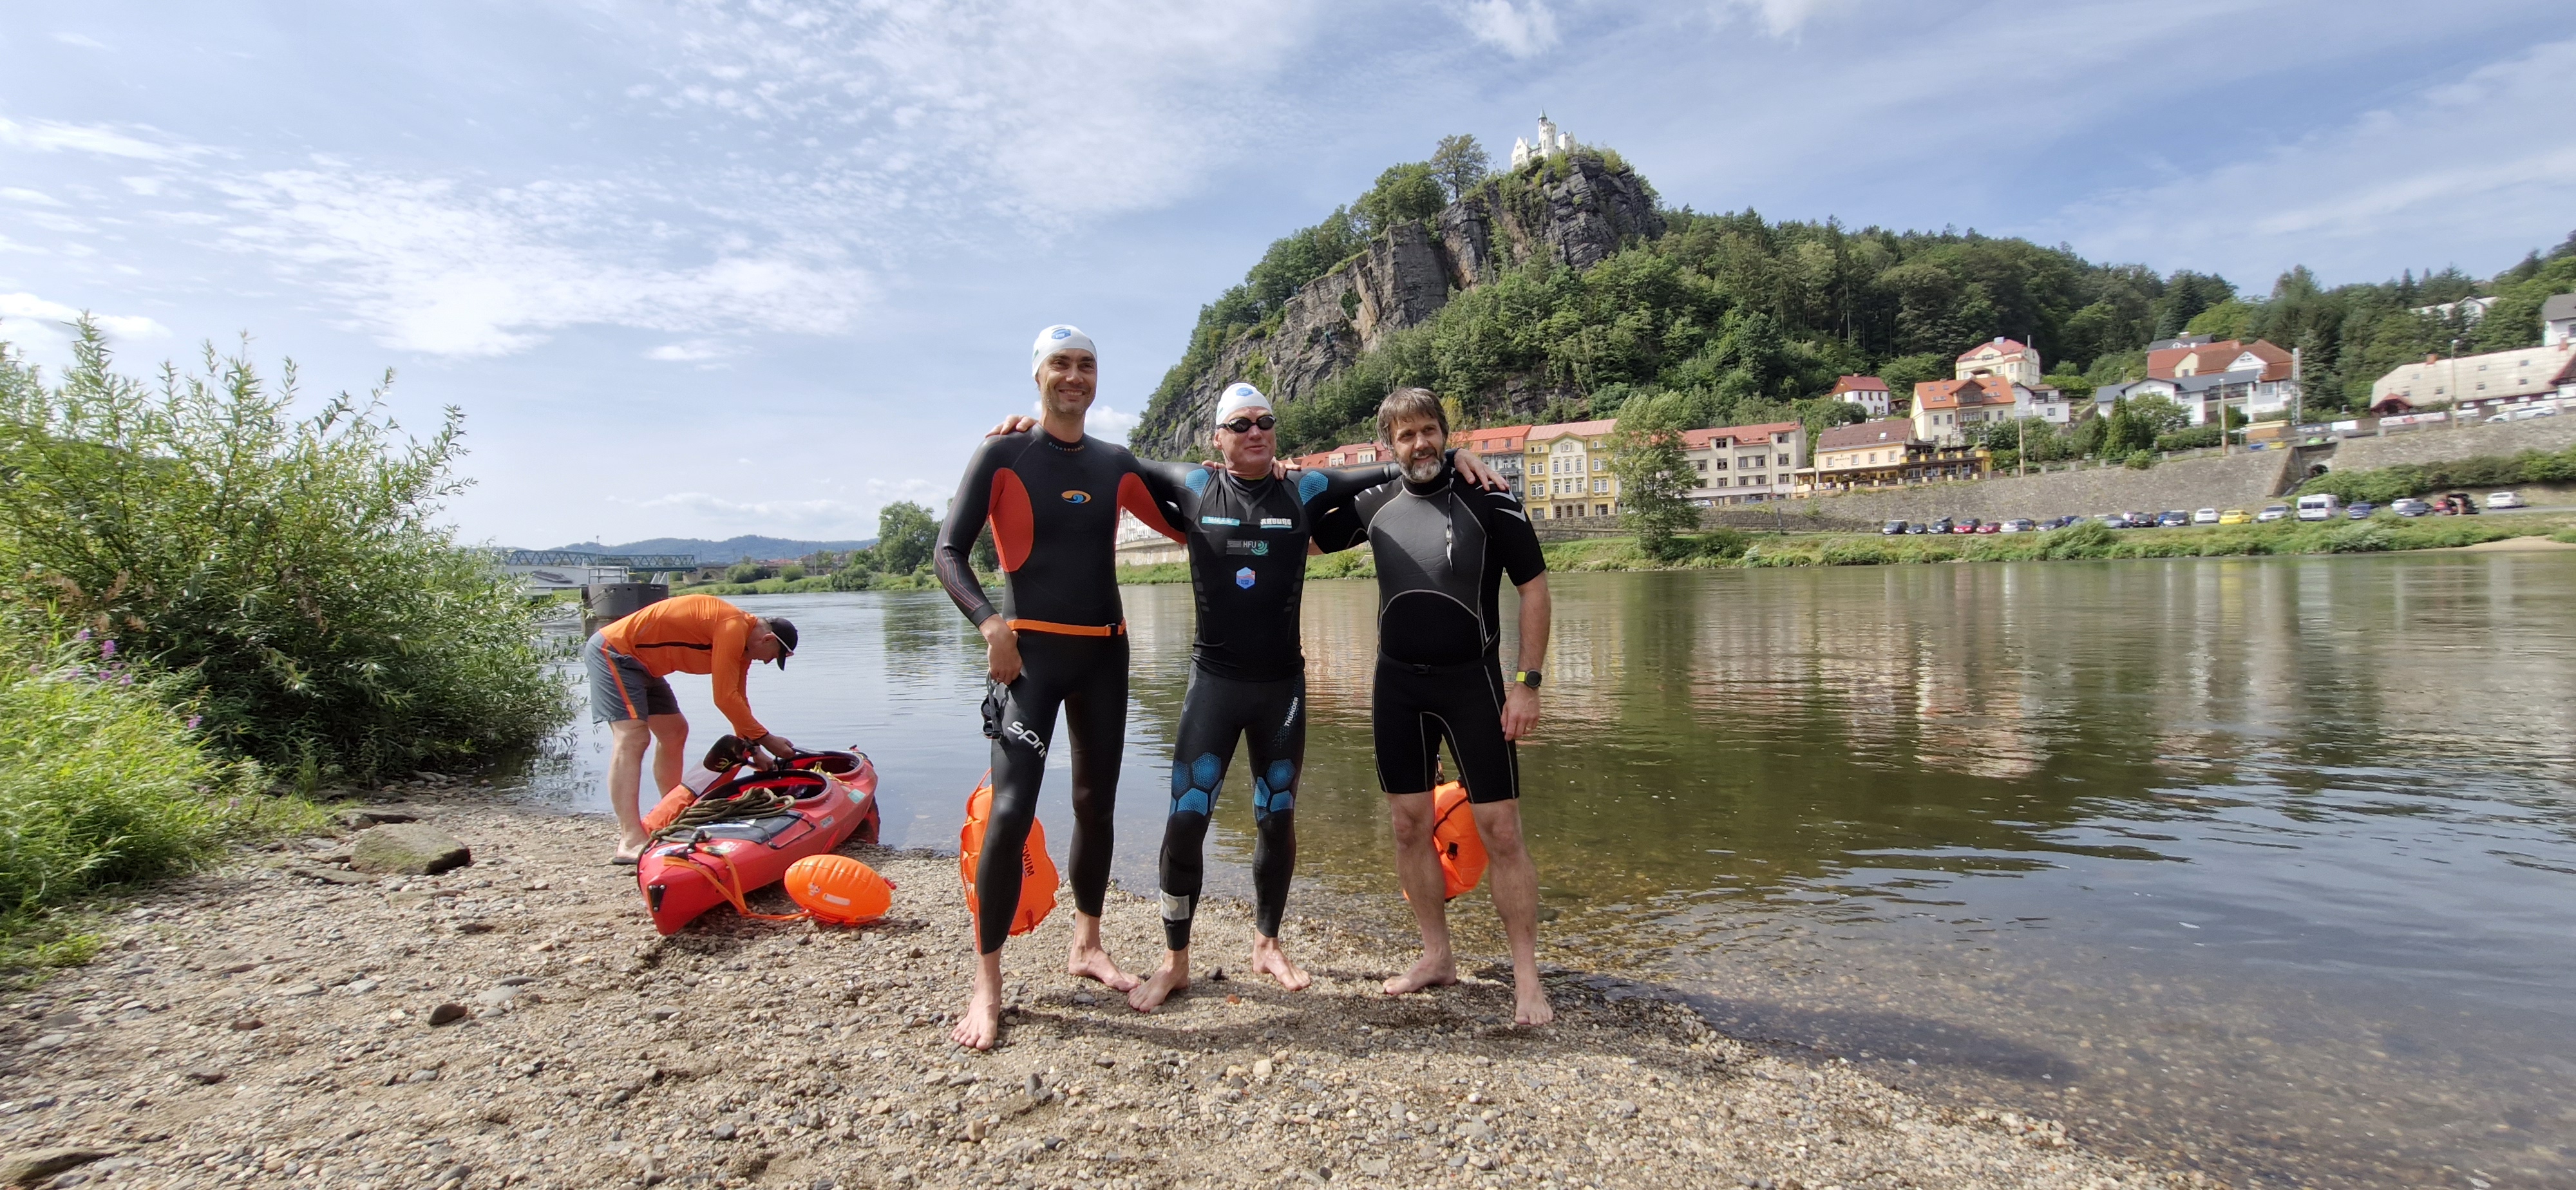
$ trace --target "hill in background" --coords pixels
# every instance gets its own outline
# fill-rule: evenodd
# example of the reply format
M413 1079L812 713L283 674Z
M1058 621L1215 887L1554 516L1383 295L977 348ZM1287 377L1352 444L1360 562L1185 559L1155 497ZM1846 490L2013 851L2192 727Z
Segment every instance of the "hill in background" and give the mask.
M612 546L590 541L554 547L566 551L624 555L641 554L672 554L695 555L702 564L728 564L734 562L800 558L821 551L840 553L869 548L875 544L875 539L819 541L777 538L757 535L743 535L720 541L689 538L652 538Z

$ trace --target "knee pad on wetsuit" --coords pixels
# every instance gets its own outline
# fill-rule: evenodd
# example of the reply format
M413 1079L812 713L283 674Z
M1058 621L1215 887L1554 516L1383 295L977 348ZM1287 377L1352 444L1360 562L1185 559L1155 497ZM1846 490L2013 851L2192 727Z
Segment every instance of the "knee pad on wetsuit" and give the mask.
M1294 783L1296 771L1293 763L1284 759L1273 762L1266 771L1254 775L1254 805L1256 822L1268 819L1272 815L1294 809Z
M1223 777L1223 763L1212 753L1205 753L1185 764L1175 760L1172 776L1172 814L1193 813L1211 817L1217 788Z

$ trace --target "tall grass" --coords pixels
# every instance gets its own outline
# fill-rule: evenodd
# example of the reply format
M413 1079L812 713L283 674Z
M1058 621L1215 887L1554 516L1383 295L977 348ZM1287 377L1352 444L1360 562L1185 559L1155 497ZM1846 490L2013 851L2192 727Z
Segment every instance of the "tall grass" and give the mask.
M255 765L213 757L201 748L189 714L171 705L166 680L124 663L111 642L43 630L22 614L0 617L0 968L17 969L79 960L88 942L55 918L55 911L85 895L185 869L209 857L231 838L319 819L309 802L260 796Z
M170 689L196 706L207 742L312 781L462 764L542 737L570 713L562 684L547 674L530 603L477 552L461 547L436 519L442 500L460 490L461 416L451 407L434 435L412 439L382 409L383 388L364 401L340 394L299 418L292 361L272 386L247 359L206 350L198 370L165 367L155 384L119 375L95 327L78 324L73 365L53 384L0 343L0 595L87 625L169 676Z

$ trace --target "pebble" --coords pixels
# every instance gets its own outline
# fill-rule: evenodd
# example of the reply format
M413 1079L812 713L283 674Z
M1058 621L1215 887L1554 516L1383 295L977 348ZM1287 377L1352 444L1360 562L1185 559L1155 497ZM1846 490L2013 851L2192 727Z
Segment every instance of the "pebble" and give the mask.
M469 1013L464 1006L454 1003L442 1003L431 1010L427 1023L434 1027L446 1025L465 1018Z

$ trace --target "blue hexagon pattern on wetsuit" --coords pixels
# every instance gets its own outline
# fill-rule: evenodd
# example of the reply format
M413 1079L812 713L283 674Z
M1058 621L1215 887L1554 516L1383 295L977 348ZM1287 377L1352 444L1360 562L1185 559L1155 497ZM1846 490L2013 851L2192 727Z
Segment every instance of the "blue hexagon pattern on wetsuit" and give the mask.
M1212 481L1213 472L1204 467L1199 467L1189 472L1185 478L1185 486L1195 494L1204 494Z
M1223 775L1221 762L1211 753L1204 753L1186 766L1175 764L1173 772L1173 800L1172 813L1196 813L1204 816L1212 813L1213 791Z
M1294 766L1287 760L1273 762L1266 773L1255 777L1255 808L1257 820L1294 809L1294 795L1290 786L1295 776Z
M1297 486L1298 498L1301 504L1310 502L1328 486L1329 478L1318 470L1306 470L1300 476Z

